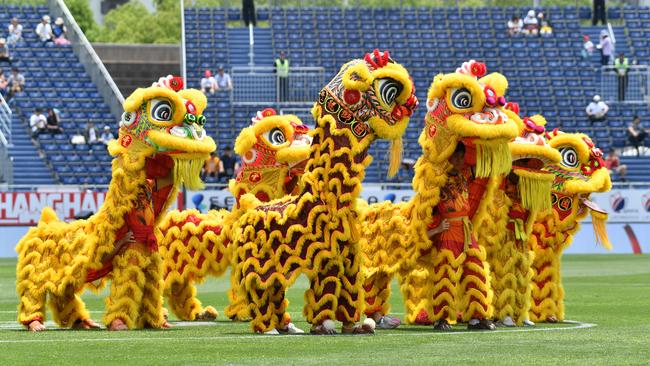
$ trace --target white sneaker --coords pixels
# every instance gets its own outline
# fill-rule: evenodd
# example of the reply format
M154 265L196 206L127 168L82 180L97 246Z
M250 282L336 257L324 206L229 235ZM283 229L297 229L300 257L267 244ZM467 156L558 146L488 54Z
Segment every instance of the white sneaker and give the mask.
M530 319L525 319L523 323L524 323L524 326L535 326L535 323L529 320Z
M304 331L301 329L297 327L292 323L289 323L283 331L284 332L285 332L288 334L304 334Z
M507 327L515 327L516 325L512 318L509 316L507 316L497 323L499 323L499 325Z
M281 333L275 328L273 328L273 329L264 333L266 335L278 335Z

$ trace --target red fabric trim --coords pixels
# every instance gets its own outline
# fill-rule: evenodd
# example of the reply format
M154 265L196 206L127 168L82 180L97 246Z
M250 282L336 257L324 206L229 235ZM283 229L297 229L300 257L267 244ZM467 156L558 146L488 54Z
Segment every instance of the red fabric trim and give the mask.
M29 320L23 321L22 324L27 327L28 327L30 323L34 321L38 321L42 323L43 323L43 318L39 316L35 316L37 317L34 317Z

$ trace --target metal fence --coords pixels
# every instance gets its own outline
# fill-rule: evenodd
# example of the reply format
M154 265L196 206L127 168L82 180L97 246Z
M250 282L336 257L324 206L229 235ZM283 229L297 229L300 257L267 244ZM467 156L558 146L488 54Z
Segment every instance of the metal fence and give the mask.
M650 103L650 67L647 65L634 65L629 67L625 77L621 77L613 66L604 66L601 70L601 95L602 99L609 103Z
M232 103L238 105L257 105L262 104L279 106L284 105L301 105L313 103L317 98L319 92L325 84L325 72L323 67L292 67L287 78L279 78L274 72L274 67L233 67L231 74L233 82L233 91L231 95Z
M9 155L8 149L12 146L12 141L11 120L12 112L8 105L2 96L0 94L0 183L7 183L11 184L13 180L13 164L12 159Z

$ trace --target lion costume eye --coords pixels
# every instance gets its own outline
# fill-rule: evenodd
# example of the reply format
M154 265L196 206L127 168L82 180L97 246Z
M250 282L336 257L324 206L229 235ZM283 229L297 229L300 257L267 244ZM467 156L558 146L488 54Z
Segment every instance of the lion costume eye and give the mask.
M162 122L168 122L172 120L173 112L173 108L170 101L166 99L153 99L150 103L150 114L151 118L157 121Z
M286 142L286 138L284 133L281 129L276 127L262 135L270 144L277 146L282 145Z
M472 105L472 96L469 90L464 88L460 88L452 91L451 96L451 104L454 108L461 109L469 109Z
M565 166L571 168L576 168L579 164L578 156L576 152L573 148L569 147L564 147L559 150L562 158L561 164Z
M393 79L389 78L386 78L378 80L378 94L382 101L388 106L392 105L403 90L403 85L399 82Z

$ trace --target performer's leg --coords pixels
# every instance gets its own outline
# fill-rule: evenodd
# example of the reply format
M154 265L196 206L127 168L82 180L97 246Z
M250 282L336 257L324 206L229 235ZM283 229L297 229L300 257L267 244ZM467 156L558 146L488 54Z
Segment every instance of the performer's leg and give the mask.
M389 300L391 291L390 286L391 276L383 272L379 272L366 279L363 287L365 291L364 295L365 305L365 311L366 316L375 318L377 315L377 319L382 316L388 314L391 307Z
M252 281L246 289L248 296L248 302L252 304L251 311L252 318L251 325L255 332L264 333L283 328L288 317L286 311L286 307L288 303L284 297L284 288L280 283L275 283L265 288L261 288L256 281Z
M399 277L399 282L405 305L405 319L408 324L427 325L432 325L434 317L432 307L433 289L435 274L431 257L426 256L424 260L419 260L413 270Z
M433 322L445 321L450 324L455 322L458 314L458 302L462 293L461 281L462 269L462 263L465 261L466 253L456 253L447 249L443 249L438 252L441 258L434 258L433 273L433 282L425 285L428 286L432 285L432 295Z
M45 322L45 308L47 293L45 289L36 286L30 281L19 281L17 288L20 300L18 308L18 321L22 324L30 328L30 324L33 322L39 322L37 329L29 329L32 330L39 331L45 329L43 325Z
M154 328L163 328L168 326L163 314L163 302L162 291L163 287L162 272L162 259L158 251L149 253L148 264L144 270L145 282L143 290L142 301L140 312L143 326Z
M112 330L121 330L138 328L142 326L142 322L139 321L139 314L141 306L146 279L145 270L148 266L150 261L144 249L140 249L133 245L125 250L123 253L115 257L113 261L114 268L112 272L113 279L110 288L110 295L105 299L106 307L106 312L103 319L104 323Z
M515 317L514 319L517 325L523 325L528 318L528 313L531 306L531 284L533 273L532 267L533 255L532 251L526 250L519 250L517 256L518 260L516 269L517 275L517 288L515 306Z
M168 303L172 311L178 319L190 321L199 320L215 320L219 313L211 306L203 308L201 302L196 296L196 288L192 282L189 279L185 281L173 283L168 291Z
M518 277L517 264L520 259L518 254L514 247L515 243L513 237L507 237L500 246L492 245L486 250L488 261L490 265L490 283L493 290L492 304L494 311L494 318L502 323L502 325L510 326L514 326L516 296Z
M541 248L539 247L535 249L535 254L532 267L533 271L531 301L530 320L537 322L556 322L563 317L562 308L557 307L563 298L563 293L561 286L559 269L560 265L559 260L559 255L555 253L554 249L549 247Z
M68 285L60 296L55 296L50 293L49 306L52 311L54 321L60 326L65 328L69 327L84 328L96 328L99 326L92 321L84 303L76 293L73 285Z
M466 256L462 266L462 274L460 288L460 309L462 312L462 320L469 323L469 327L473 329L494 329L494 325L487 320L492 317L493 310L492 305L492 292L489 281L489 269L486 262L486 256L485 249L473 242L465 252ZM481 323L476 327L476 321Z
M248 304L245 296L240 296L240 291L236 287L240 285L237 281L233 270L230 276L230 282L231 286L227 293L229 301L229 305L225 308L225 313L227 317L235 321L246 321L250 319L250 313Z

